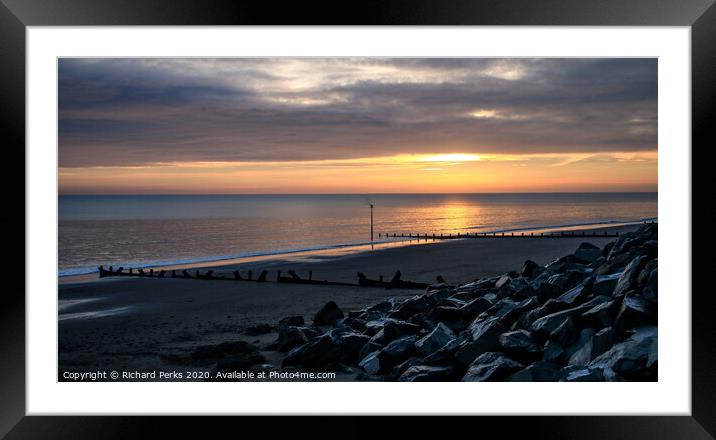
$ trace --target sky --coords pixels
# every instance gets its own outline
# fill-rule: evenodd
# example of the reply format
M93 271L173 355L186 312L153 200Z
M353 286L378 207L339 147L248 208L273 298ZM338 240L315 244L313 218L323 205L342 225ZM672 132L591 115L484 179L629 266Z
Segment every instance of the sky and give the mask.
M602 191L657 191L657 59L536 59L434 58L199 58L87 59L61 58L59 62L59 185L61 194L404 193Z

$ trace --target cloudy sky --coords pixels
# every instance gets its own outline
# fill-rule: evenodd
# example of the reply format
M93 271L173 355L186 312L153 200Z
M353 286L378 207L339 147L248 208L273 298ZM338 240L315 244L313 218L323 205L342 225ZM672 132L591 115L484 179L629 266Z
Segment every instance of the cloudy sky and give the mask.
M271 59L59 59L59 169L61 193L306 193L559 191L656 191L657 177L657 63L655 59L437 59L275 58Z

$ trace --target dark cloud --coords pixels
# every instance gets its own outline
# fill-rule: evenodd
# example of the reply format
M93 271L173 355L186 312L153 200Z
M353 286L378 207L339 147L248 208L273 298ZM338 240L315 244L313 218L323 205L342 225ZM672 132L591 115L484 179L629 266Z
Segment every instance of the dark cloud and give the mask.
M60 59L59 64L59 119L60 167L127 165L180 161L263 161L341 159L407 153L471 152L482 153L512 153L597 152L654 150L657 146L657 63L655 59L333 59Z

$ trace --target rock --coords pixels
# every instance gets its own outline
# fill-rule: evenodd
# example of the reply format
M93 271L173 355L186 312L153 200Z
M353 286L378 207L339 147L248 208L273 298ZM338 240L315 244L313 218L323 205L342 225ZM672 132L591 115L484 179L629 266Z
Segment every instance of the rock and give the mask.
M362 347L358 354L357 362L359 362L363 359L370 354L378 351L383 348L383 345L373 342L369 341Z
M625 341L614 345L608 350L590 362L589 367L594 368L609 369L628 380L656 380L656 367L658 356L657 348L658 344L658 331L654 325L637 329L633 335Z
M461 321L465 319L464 315L458 307L448 306L438 306L429 311L429 317L434 320L438 322L448 323L453 322Z
M602 250L598 247L590 243L583 242L574 253L574 257L578 260L585 263L591 263L598 259L602 254Z
M558 344L563 347L567 346L573 343L577 336L576 328L574 322L574 321L571 317L567 317L557 328L551 332L549 336L549 340Z
M556 301L572 306L580 304L584 302L589 293L588 289L584 284L580 284L556 298Z
M290 326L299 327L304 326L305 322L304 323L304 318L301 316L289 316L291 317L286 317L280 320L278 324L279 327L286 326Z
M335 321L345 318L343 312L334 301L329 301L317 312L313 319L314 325L330 325L335 323Z
M643 297L648 300L654 303L658 303L658 269L654 268L650 273L648 278L643 289Z
M614 274L604 275L600 275L596 276L594 283L592 287L592 293L595 295L602 295L611 296L615 289L618 281L622 274L622 272L612 273Z
M486 352L498 350L500 347L499 336L507 331L507 329L496 316L482 321L475 322L467 329L472 339L472 340L461 347L455 354L456 359L464 365L469 365L477 357Z
M366 321L358 318L349 316L349 317L344 318L341 324L346 326L358 332L363 332L366 328Z
M456 363L455 354L467 341L467 335L462 334L450 341L441 348L424 358L424 364L435 365L448 365Z
M392 381L397 381L399 378L406 370L415 365L421 365L424 363L422 358L418 357L412 357L394 367L388 375L386 375L386 379Z
M562 375L563 373L564 377L561 381L572 382L598 382L605 381L604 375L601 369L585 368L572 368L570 369L568 368L563 370Z
M285 352L308 342L309 338L305 334L301 327L290 326L279 326L278 338L276 342L276 348L278 351Z
M301 359L302 365L310 369L323 369L331 364L338 363L341 358L341 345L339 341L327 334L317 339L312 341L306 345L305 349L301 353Z
M502 350L516 360L533 360L541 358L542 346L537 344L532 337L531 333L525 330L517 330L504 333L498 337Z
M384 327L387 320L388 319L383 318L379 319L373 320L366 322L364 332L365 333L370 336L373 336L385 328Z
M504 325L514 324L512 330L525 327L520 325L516 322L524 315L528 312L535 309L539 306L539 302L536 297L533 296L518 303L515 307L510 310L503 316L501 320Z
M417 353L416 352L414 344L417 338L414 336L405 336L390 343L377 353L380 360L381 370L389 369L408 359Z
M481 313L487 310L493 305L487 298L481 297L473 300L458 309L461 318L468 320L472 320Z
M421 329L420 325L412 324L407 322L396 320L390 319L385 322L383 330L385 337L385 341L388 342L404 336L417 334Z
M579 316L578 320L581 325L586 327L599 328L607 327L612 325L620 304L618 300L614 299L599 304L588 310Z
M586 366L593 359L592 352L592 339L595 332L593 329L584 329L580 332L580 336L577 342L566 350L566 354L569 358L567 364L582 367Z
M201 361L214 360L245 353L255 352L257 351L257 347L245 341L234 341L230 342L224 342L219 344L198 346L191 353L191 359L195 361Z
M504 275L499 278L495 284L495 288L498 289L498 290L511 283L512 279L509 275Z
M364 370L367 374L375 375L382 371L379 356L378 358L379 351L371 353L365 357L359 362L358 366Z
M402 374L398 380L402 382L432 382L450 379L453 373L453 367L447 366L438 366L416 365L410 367Z
M465 375L463 376L462 381L500 381L505 379L514 373L524 368L524 365L509 358L505 355L501 353L491 352L487 352L476 358L470 365Z
M513 374L505 380L509 382L553 382L558 381L562 378L560 365L549 362L536 362Z
M455 338L455 335L448 327L441 323L439 323L432 331L422 338L415 342L415 349L422 355L426 357L444 346L449 342Z
M641 256L636 258L635 258L628 264L619 278L612 295L614 297L619 297L625 295L632 287L640 270L646 262L647 256Z
M379 313L384 315L391 311L395 305L395 299L388 299L390 300L383 301L368 308L366 311L370 313L371 312Z
M531 260L526 260L523 265L520 271L520 276L527 278L531 278L537 275L540 269L542 269L538 264Z
M404 320L410 318L413 314L424 312L428 310L433 302L425 295L418 295L404 301L392 312L387 315L391 318Z
M592 338L591 360L599 356L608 350L614 345L615 341L615 330L611 327L606 327L597 332Z
M355 365L358 361L359 354L365 345L369 342L370 338L369 336L356 333L348 333L350 334L345 334L340 337L340 345L341 349L340 362L341 362L347 365Z
M580 314L603 302L607 301L609 298L605 296L598 296L581 305L539 318L533 322L530 328L533 332L543 332L550 333L560 325L561 325L565 318Z
M643 326L656 324L656 318L653 312L651 303L647 300L643 298L630 295L626 295L622 301L622 303L614 322L617 330L622 332L629 329Z

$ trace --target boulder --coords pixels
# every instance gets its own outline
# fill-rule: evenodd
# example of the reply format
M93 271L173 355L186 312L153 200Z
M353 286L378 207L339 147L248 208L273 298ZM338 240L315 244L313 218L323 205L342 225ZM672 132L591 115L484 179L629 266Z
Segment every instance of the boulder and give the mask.
M609 298L605 296L598 296L578 306L542 317L536 320L531 324L530 329L534 332L550 333L563 323L565 318L580 314L590 309L596 305L609 300Z
M370 338L369 336L356 333L349 333L340 336L340 345L341 349L340 362L347 365L354 365L357 363L359 354L365 345L369 342Z
M584 284L580 284L575 287L564 293L556 298L556 301L563 303L570 306L574 306L583 303L586 299L589 294L589 290L587 288Z
M470 335L472 340L459 348L455 354L456 359L464 365L469 365L475 358L484 353L500 349L499 336L508 330L500 321L498 317L493 317L480 321L475 322L467 329Z
M516 360L535 360L540 358L542 353L542 346L535 342L530 332L523 330L517 330L504 333L499 336L499 341L503 351Z
M536 362L521 370L513 374L505 380L509 382L555 382L561 380L561 367L553 362Z
M448 365L456 363L455 354L467 341L467 336L464 334L460 334L454 339L450 341L441 348L424 358L424 364L435 365Z
M477 357L470 365L465 375L463 376L462 381L502 381L516 372L524 368L524 365L509 358L505 355L501 353L491 352L487 352Z
M309 339L306 335L301 327L289 326L280 326L276 343L276 348L278 351L285 352L303 344L307 343Z
M433 301L425 295L418 295L404 301L397 306L395 310L389 313L388 316L395 319L404 320L410 318L413 314L424 312L428 310L433 305Z
M578 317L578 321L582 326L594 328L602 328L612 325L620 305L619 301L615 299L609 300L597 305L586 311Z
M618 272L613 274L605 275L596 275L592 288L592 293L595 295L604 295L611 296L623 272Z
M290 326L299 327L304 326L305 322L303 316L290 316L281 319L278 324L279 327L286 326Z
M346 326L358 332L364 332L366 327L366 321L358 318L349 316L349 317L344 318L341 324Z
M314 325L330 325L335 323L336 321L344 318L344 314L343 312L334 301L329 301L317 312L313 319Z
M512 279L509 275L502 275L496 282L494 287L498 290L511 283Z
M625 341L614 345L608 350L590 362L589 367L594 368L609 369L628 380L656 380L656 367L658 359L658 332L656 326L647 326L636 330L632 336Z
M359 362L359 365L366 373L373 374L385 373L397 365L416 355L414 344L416 340L415 336L407 336L393 341L379 351L369 354Z
M326 334L308 343L305 348L301 353L301 365L311 369L323 369L332 364L340 362L342 350L340 341Z
M457 310L462 319L471 320L487 310L493 305L487 298L481 297L473 300L464 305Z
M625 295L627 291L631 290L642 267L646 262L647 258L646 256L641 256L630 260L632 261L628 264L619 278L612 294L613 297L620 297Z
M390 319L386 321L382 331L384 332L386 342L389 342L398 338L409 335L414 335L418 333L421 329L419 325L397 320Z
M562 381L569 382L598 382L605 381L605 377L601 369L595 368L569 368L569 367L562 370L563 377Z
M358 366L364 370L367 374L374 375L379 373L384 369L381 366L379 356L378 358L379 350L371 353L366 356L359 362Z
M451 379L454 369L450 366L439 366L415 365L409 368L397 379L402 382L431 382L447 380Z
M574 254L574 257L578 260L585 263L591 263L598 259L598 258L602 256L602 250L598 247L590 243L584 242L577 249Z
M537 275L541 268L538 264L531 260L526 260L522 266L520 273L521 276L527 278L531 278Z
M428 356L444 346L449 342L455 338L455 334L448 327L439 322L433 330L422 338L415 342L415 347L418 353L424 356Z
M373 342L369 341L362 347L358 354L357 362L359 362L363 359L370 354L378 351L383 348L383 345Z
M614 322L616 329L621 332L638 327L656 324L656 317L651 303L647 300L641 297L627 295L623 299L617 315Z

